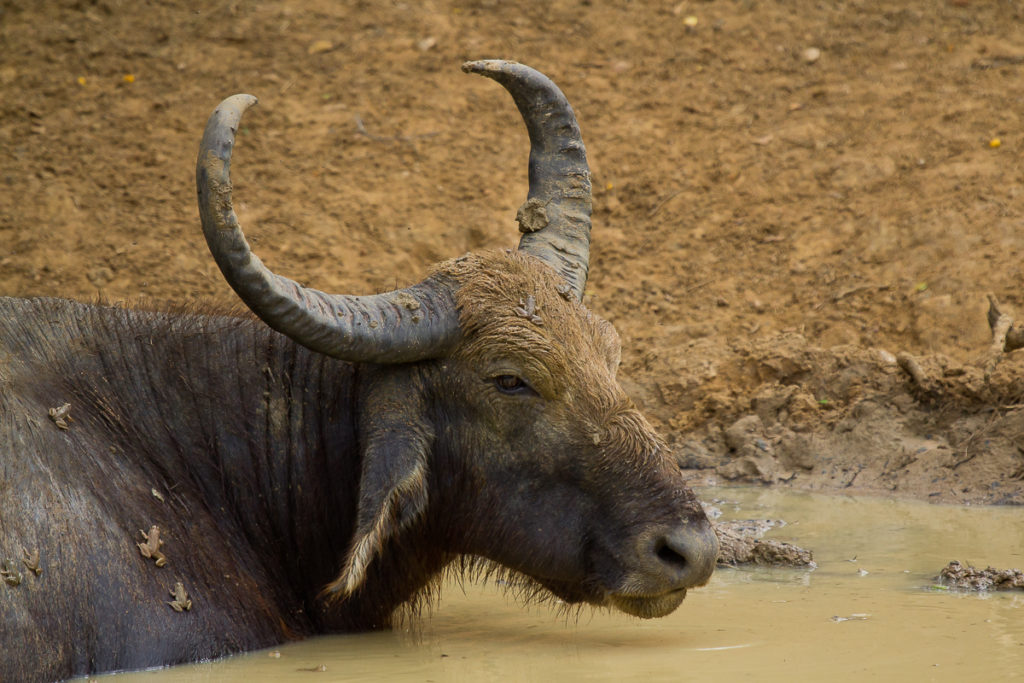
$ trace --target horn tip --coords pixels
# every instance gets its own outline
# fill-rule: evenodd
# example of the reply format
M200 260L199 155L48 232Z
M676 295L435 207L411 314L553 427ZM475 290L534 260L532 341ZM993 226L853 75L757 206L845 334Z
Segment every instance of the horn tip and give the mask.
M462 71L466 73L486 74L486 72L498 72L506 70L510 66L516 66L520 65L516 62L505 60L489 59L487 60L480 60L468 61L462 64Z
M225 99L219 104L210 117L200 145L200 159L206 157L208 152L212 151L222 161L227 162L230 158L235 136L242 116L247 109L257 104L258 100L255 96L244 94L236 94Z
M217 111L222 112L235 113L239 116L251 107L258 103L258 98L252 95L243 93L230 96L223 100L217 108Z

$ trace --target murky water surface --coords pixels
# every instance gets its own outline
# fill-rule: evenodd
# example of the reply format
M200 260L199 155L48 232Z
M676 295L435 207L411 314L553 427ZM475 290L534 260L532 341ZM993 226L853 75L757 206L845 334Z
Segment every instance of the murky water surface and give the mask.
M951 559L1003 568L1024 566L1024 510L1017 508L961 508L861 498L830 497L780 491L722 489L700 492L706 501L717 497L725 518L782 518L789 525L768 535L813 549L819 568L812 572L785 570L719 570L708 587L692 592L678 611L663 620L643 621L615 614L586 612L567 621L544 606L523 607L507 599L494 586L448 586L433 615L408 632L322 637L277 648L279 658L262 651L205 664L116 676L115 683L185 681L279 681L358 680L463 681L498 680L724 680L791 681L795 675L805 680L999 680L1024 678L1024 592L975 595L931 589L936 572Z

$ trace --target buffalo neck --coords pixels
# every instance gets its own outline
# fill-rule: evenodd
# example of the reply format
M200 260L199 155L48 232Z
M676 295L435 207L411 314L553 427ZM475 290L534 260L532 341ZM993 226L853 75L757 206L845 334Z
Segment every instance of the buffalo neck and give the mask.
M363 591L330 609L319 593L341 570L352 536L361 465L356 404L360 367L309 351L253 319L228 315L134 310L51 299L5 300L0 307L0 340L18 362L5 368L11 414L36 415L40 407L70 403L71 424L65 433L43 423L47 447L37 450L40 468L61 471L90 501L89 516L102 515L104 531L113 547L133 548L139 530L160 525L169 564L199 596L201 585L214 586L231 576L249 621L263 611L268 630L252 636L246 647L278 638L335 628L387 627L393 608L417 594L444 563L442 555L422 552L427 539L412 529L383 561L374 563ZM413 568L404 558L421 557Z
M305 599L336 571L351 532L353 500L346 486L359 479L353 420L353 366L306 350L255 321L236 317L138 311L84 306L77 318L80 352L66 359L78 366L78 372L63 373L73 411L82 420L102 420L101 433L115 437L108 456L114 463L147 470L168 506L184 508L175 517L196 513L195 506L203 507L223 537L209 540L226 548L253 547L271 577L299 587ZM104 379L101 384L74 381L91 370Z

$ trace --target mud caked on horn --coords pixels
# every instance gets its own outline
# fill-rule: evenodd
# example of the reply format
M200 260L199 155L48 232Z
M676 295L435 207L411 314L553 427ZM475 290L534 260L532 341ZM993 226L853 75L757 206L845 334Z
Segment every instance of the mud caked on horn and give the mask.
M558 271L570 286L577 300L582 300L588 273L592 202L592 189L585 149L574 113L565 96L553 82L541 73L525 65L501 60L482 60L464 63L462 70L491 78L507 89L512 96L526 124L530 142L528 199L518 211L517 218L522 234L519 249L542 259Z
M457 342L460 336L453 284L444 275L432 275L416 285L386 293L360 296L327 294L271 272L250 249L233 208L230 165L237 129L243 113L257 102L254 96L241 94L226 98L210 116L200 145L196 171L199 211L204 234L215 260L231 287L258 317L274 329L316 351L354 362L399 363L441 356ZM546 76L524 65L495 59L465 63L462 70L494 78L510 92L525 121L531 143L528 198L517 216L523 235L518 248L543 260L561 274L578 301L582 298L588 271L591 200L591 186L585 151L573 111L559 89Z

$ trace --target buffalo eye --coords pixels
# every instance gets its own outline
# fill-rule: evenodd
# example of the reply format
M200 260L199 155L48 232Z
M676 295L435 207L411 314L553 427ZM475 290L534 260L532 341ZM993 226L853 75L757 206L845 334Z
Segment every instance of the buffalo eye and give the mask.
M493 378L494 384L499 391L505 394L512 395L535 395L536 392L522 378L515 375L506 374L504 375L499 375Z

